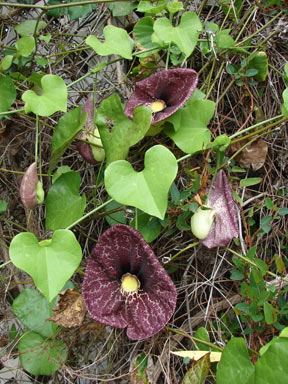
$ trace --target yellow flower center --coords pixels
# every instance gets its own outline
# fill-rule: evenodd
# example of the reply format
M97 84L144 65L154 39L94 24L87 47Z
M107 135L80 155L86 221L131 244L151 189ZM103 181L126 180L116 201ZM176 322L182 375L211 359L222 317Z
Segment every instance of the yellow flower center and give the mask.
M166 103L162 100L159 99L154 102L153 102L149 105L149 109L154 113L160 112L161 111L165 109L166 107Z
M121 287L124 293L130 293L137 292L140 287L140 283L137 277L136 276L129 273L127 273L123 275L121 281Z

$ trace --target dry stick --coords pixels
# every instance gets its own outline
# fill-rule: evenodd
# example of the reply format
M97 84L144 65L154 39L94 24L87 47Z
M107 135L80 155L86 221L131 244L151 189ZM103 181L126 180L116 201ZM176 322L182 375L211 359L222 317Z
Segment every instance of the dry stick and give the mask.
M153 383L156 383L160 376L162 372L162 366L166 365L169 359L169 350L177 348L177 346L181 341L185 337L189 336L191 339L191 335L186 335L189 331L189 325L187 320L178 331L177 329L174 330L169 327L168 329L176 333L176 334L171 341L168 346L164 347L160 356L155 366L153 376ZM243 298L239 295L235 295L230 298L221 300L219 303L215 304L213 308L210 311L209 315L211 315L211 312L218 312L226 309L239 303ZM192 318L190 323L192 328L194 329L202 323L205 315L205 311L204 309L200 311Z

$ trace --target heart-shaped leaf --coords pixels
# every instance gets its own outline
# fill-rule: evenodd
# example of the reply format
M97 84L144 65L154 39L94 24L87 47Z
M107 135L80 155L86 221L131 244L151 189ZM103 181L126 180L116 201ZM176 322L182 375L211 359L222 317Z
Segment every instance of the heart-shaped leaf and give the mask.
M79 194L79 189L81 180L79 174L75 172L67 172L58 177L48 192L46 204L46 229L54 230L67 227L83 216L86 204L86 197L84 193L81 197Z
M61 341L56 339L52 340L47 340L37 333L33 332L29 332L22 336L18 345L18 350L20 353L20 359L23 366L25 370L31 374L36 376L41 375L45 375L49 376L61 367L65 361L67 357L68 349L65 343Z
M244 339L233 337L227 344L223 351L221 359L219 363L216 375L216 384L227 384L236 383L251 384L255 382L253 380L255 368L248 356L248 351Z
M97 112L95 122L99 131L104 149L106 154L107 164L108 165L114 161L125 159L129 153L129 148L139 142L145 135L148 130L149 130L152 117L151 111L147 108L142 106L135 109L133 115L133 120L131 120L124 114L122 105L118 94L114 94L102 101Z
M267 350L255 364L255 384L282 384L286 383L288 375L288 367L287 363L288 355L288 342L287 338L280 337L273 340L273 343L271 343Z
M42 92L41 96L37 94L31 90L24 92L22 96L22 100L25 101L25 112L27 113L32 112L37 115L42 116L49 116L57 111L61 111L66 112L67 108L67 88L65 83L63 79L58 76L54 75L46 75L41 78Z
M162 228L162 227L158 218L152 217L149 215L145 213L140 213L137 218L137 230L141 233L141 234L147 243L151 242L157 238L161 232ZM130 224L132 227L136 228L136 220L134 219L133 219Z
M124 1L122 2L112 2L109 4L108 2L108 7L112 12L113 17L124 16L126 16L130 14L133 9L137 8L137 2L132 1Z
M116 27L112 25L109 25L104 28L104 36L106 42L102 43L93 35L88 36L85 41L87 45L88 45L98 54L102 56L108 56L106 55L116 54L127 59L131 60L132 58L133 41L129 36L126 30Z
M207 129L207 125L214 113L215 103L209 100L201 100L203 94L195 91L186 104L174 114L165 121L172 123L173 127L166 124L164 131L175 143L183 152L191 154L199 151L206 147L210 143L211 134L209 129Z
M156 14L164 10L165 10L167 4L167 0L159 0L156 2L152 2L145 0L141 0L136 11L144 13Z
M164 219L168 201L168 192L171 185L176 176L178 168L175 156L165 147L160 145L156 145L148 150L145 155L144 164L145 167L143 171L137 172L133 169L130 163L124 160L115 161L108 166L105 172L105 187L110 196L116 201L122 204L136 207L149 214L159 218Z
M47 24L46 22L41 20L38 23L38 20L27 20L23 22L22 22L14 27L15 30L19 35L24 36L33 36L35 30L36 24L37 26L36 34L37 33L42 29L45 28Z
M16 97L16 91L13 82L10 77L4 77L0 76L0 90L1 88L0 97L0 112L4 112L9 110L10 107L14 101ZM0 119L4 117L4 115L0 115Z
M136 24L133 29L133 34L135 35L137 42L141 43L142 48L153 48L158 46L158 44L154 43L152 43L151 37L153 33L153 26L154 22L152 18L153 17L148 16L139 20ZM150 51L147 55L151 54L151 52Z
M156 41L161 40L168 44L175 43L178 47L186 56L190 56L196 46L198 39L199 34L202 30L202 25L199 18L195 12L185 12L182 16L179 26L175 27L172 26L171 21L167 18L160 18L156 20L153 27L155 34L154 38L152 34L152 41Z
M254 76L255 80L262 82L265 81L266 78L268 74L268 58L266 53L262 51L258 52L256 52L249 57L249 61L248 70L252 69L256 69L258 71L256 75Z
M15 266L29 274L32 277L37 288L42 292L50 303L61 290L65 283L73 274L81 262L82 254L81 248L72 231L61 229L53 233L52 239L46 240L39 242L33 233L21 233L15 236L12 241L9 250L11 260Z
M80 132L84 124L86 119L86 115L81 115L82 106L79 106L63 115L59 120L54 132L52 139L52 152L49 169L50 172L56 167L57 163L60 158L64 153L74 139L78 132Z
M33 52L35 45L35 41L33 37L31 36L23 36L23 37L16 41L15 46L16 46L18 55L25 57L27 57Z
M49 304L46 298L36 290L32 288L24 289L17 297L14 301L12 307L14 313L17 317L22 323L27 328L38 333L45 338L53 336L54 333L57 328L57 326L54 322L50 321L46 321L52 314L52 310L55 304L54 300Z

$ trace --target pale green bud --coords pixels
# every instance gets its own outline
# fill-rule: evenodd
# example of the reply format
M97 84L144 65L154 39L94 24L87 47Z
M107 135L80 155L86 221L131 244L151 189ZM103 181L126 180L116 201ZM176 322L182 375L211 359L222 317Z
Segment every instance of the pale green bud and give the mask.
M198 239L203 240L207 237L213 224L216 212L212 209L204 209L200 207L199 207L192 217L191 220L191 230L192 232Z
M45 195L41 181L39 181L37 182L36 191L36 196L37 204L41 204L44 200Z
M95 128L93 133L94 134L89 136L89 141L91 144L90 146L95 160L101 162L105 159L105 153L98 129L96 128Z

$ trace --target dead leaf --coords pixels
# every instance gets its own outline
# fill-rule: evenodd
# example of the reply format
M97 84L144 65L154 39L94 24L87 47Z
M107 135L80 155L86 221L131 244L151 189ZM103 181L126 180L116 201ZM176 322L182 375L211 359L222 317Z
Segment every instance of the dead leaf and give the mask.
M54 321L58 325L68 328L79 326L82 324L86 311L83 300L82 296L74 289L66 289L65 291L59 294L60 298L56 305L53 309L53 315L47 320Z
M195 361L197 361L203 357L203 356L208 355L210 362L219 362L221 358L222 354L221 352L216 352L202 351L195 350L191 351L170 351L170 353L171 353L184 358L187 357Z
M259 170L263 166L265 162L268 151L268 146L263 140L259 138L259 139L255 141L246 147L241 151L239 155L237 155L236 159L241 167L250 169L250 167L255 171ZM232 144L230 147L233 153L234 152L238 151L244 144L248 142L247 140L243 140L243 141Z

